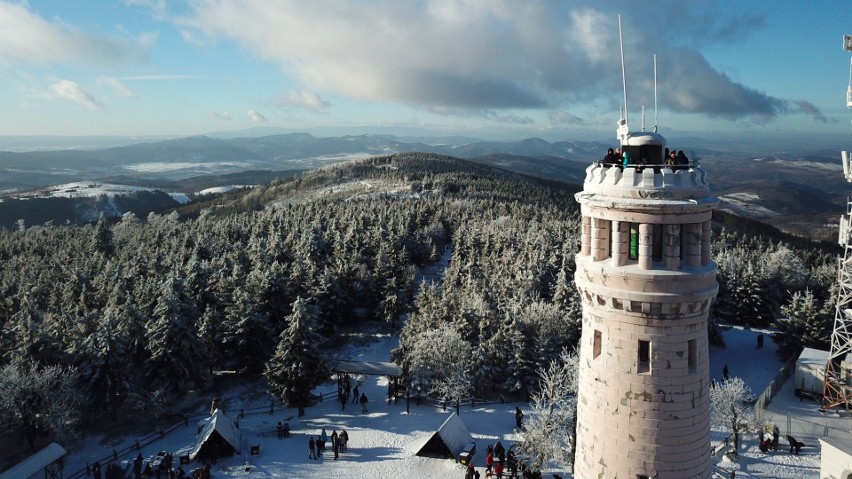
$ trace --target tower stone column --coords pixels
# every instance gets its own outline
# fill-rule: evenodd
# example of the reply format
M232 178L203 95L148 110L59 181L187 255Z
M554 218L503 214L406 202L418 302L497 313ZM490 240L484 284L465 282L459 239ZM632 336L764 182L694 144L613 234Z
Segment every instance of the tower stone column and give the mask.
M575 195L582 208L583 246L576 258L575 281L583 303L577 422L577 445L574 470L576 479L666 479L711 478L707 321L709 306L717 294L716 265L710 257L710 218L718 199L710 197L704 171L698 165L672 172L669 168L624 168L594 164L587 169L583 192Z

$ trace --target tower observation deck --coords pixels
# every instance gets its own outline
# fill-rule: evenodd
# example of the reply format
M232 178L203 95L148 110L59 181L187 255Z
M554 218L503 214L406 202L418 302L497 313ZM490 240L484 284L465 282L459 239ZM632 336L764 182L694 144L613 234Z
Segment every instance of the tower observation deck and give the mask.
M576 257L575 281L583 303L577 422L577 443L574 471L576 478L653 478L664 479L709 478L711 474L707 321L710 306L717 293L716 264L712 261L710 243L712 210L719 200L710 196L705 171L697 164L664 165L665 138L655 132L628 133L620 128L621 147L637 164L592 164L587 168L583 191L576 195L582 214L582 246Z

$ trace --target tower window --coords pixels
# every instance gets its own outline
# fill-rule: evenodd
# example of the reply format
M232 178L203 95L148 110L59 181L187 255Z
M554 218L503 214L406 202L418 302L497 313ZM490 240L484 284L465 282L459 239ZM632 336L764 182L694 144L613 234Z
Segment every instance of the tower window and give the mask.
M633 260L638 260L639 238L639 227L638 223L629 223L629 242L628 259Z
M594 331L593 354L593 358L597 358L601 354L602 342L602 333L598 329Z
M688 364L689 372L694 373L697 368L697 343L695 339L689 339L688 342Z
M653 224L652 227L652 257L653 261L663 261L663 247L664 243L663 238L663 224Z
M638 342L638 358L637 373L646 373L650 372L650 341L640 340Z

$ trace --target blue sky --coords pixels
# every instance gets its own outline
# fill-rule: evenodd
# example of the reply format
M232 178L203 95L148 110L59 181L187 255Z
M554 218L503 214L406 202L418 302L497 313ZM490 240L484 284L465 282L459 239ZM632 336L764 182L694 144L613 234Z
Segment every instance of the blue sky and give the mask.
M660 131L665 134L690 135L834 136L849 134L851 113L844 107L851 53L841 50L842 34L852 34L852 8L847 0L788 1L744 0L563 1L529 0L186 0L60 0L0 1L0 135L79 135L182 136L266 126L308 131L327 126L341 132L419 132L511 140L536 136L548 139L611 139L622 101L617 15L623 15L631 127L639 130L643 103L649 130L653 124L653 54L657 53Z

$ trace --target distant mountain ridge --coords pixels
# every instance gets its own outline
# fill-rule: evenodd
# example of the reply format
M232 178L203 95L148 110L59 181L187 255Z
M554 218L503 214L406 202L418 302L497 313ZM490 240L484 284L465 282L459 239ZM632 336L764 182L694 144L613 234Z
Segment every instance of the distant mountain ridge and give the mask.
M503 142L474 140L462 137L451 137L424 139L375 134L322 137L297 132L234 138L199 136L145 142L94 150L81 149L19 152L0 152L0 197L18 197L24 192L56 185L89 180L132 185L143 185L166 192L192 193L209 187L254 184L353 159L398 153L417 152L445 155L468 160L515 172L569 183L582 184L588 164L601 158L607 148L616 145L591 141L565 141L551 142L538 138ZM684 149L693 160L700 160L710 178L711 192L722 198L721 208L738 215L768 223L788 232L823 239L836 235L836 217L845 210L845 194L849 186L843 178L838 153L825 148L804 153L732 151L733 146L720 144L720 149L699 148L682 141L672 146Z

